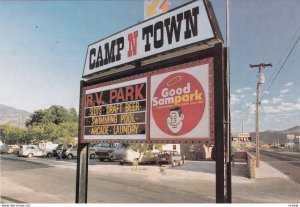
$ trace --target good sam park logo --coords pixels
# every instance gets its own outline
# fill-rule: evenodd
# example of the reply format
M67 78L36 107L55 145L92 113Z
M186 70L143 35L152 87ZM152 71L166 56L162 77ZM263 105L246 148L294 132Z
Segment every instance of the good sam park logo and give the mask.
M153 97L152 102L152 112L153 118L157 126L166 134L175 136L182 135L186 134L192 130L197 126L203 115L205 107L205 94L202 86L198 80L193 76L187 73L182 72L178 72L168 76L161 81L156 90Z

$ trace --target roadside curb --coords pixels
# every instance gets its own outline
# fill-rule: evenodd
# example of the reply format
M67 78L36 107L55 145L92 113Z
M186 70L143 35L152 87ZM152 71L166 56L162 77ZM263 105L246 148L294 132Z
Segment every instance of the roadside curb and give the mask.
M260 166L259 168L255 168L255 179L263 179L274 178L278 178L289 179L289 177L273 167L267 163L262 161L260 161Z

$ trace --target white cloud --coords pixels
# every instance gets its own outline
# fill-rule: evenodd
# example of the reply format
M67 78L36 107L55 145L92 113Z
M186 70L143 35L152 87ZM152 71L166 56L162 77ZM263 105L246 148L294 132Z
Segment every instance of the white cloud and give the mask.
M230 98L231 104L232 105L239 103L240 103L240 98L236 95L232 94Z
M275 104L281 102L283 100L280 98L274 98L271 100L272 101L270 102Z
M295 83L293 82L289 82L284 85L285 86L289 87L287 86L291 86Z
M280 90L280 92L281 94L286 93L290 91L290 89L282 89L284 90Z
M276 108L273 106L264 106L263 109L265 113L277 113L281 112L280 109Z
M266 104L270 103L270 100L262 100L261 102L262 104Z
M250 114L254 114L256 110L256 105L255 104L251 104L249 108L250 112Z
M280 103L282 104L277 107L282 111L289 111L300 110L300 104L291 103L287 102L282 102L284 103Z
M279 116L283 116L287 114L286 112L299 111L300 113L300 103L282 102L282 100L278 98L273 98L273 100L272 100L268 103L272 105L263 106L262 108L264 113L265 112L267 114L278 113L282 114Z
M243 92L247 93L247 91L249 91L253 90L249 87L245 87L243 88L238 89L237 88L236 93L243 93Z
M241 115L241 111L239 110L232 110L231 112L231 116L234 117L240 117Z
M254 105L254 103L246 103L244 104L245 108L251 107L249 106Z
M263 95L268 95L270 92L269 91L265 91L264 90Z

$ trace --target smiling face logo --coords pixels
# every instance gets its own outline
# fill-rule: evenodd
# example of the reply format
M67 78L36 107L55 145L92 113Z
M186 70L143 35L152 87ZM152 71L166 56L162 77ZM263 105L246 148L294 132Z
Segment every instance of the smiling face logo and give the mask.
M159 129L168 135L177 136L185 134L193 130L197 125L200 121L203 115L205 106L205 99L206 99L203 88L199 81L192 75L187 73L182 72L178 72L170 75L164 78L158 85L152 97L152 114L155 122Z
M182 128L183 125L184 115L180 107L176 107L176 108L170 110L170 113L168 118L167 119L167 124L170 131L174 133L178 133Z

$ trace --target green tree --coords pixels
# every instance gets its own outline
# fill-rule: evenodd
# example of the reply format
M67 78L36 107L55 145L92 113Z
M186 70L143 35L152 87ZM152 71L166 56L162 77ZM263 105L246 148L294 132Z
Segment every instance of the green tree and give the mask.
M69 122L77 122L77 114L76 109L72 108L68 110L63 107L63 106L54 105L49 108L44 110L38 110L36 111L31 115L29 120L27 120L26 125L27 126L37 125L46 124L52 123L58 125L62 123Z
M8 124L4 124L6 125L1 126L1 138L2 142L3 142L9 145L16 144L21 144L22 138L24 138L26 136L27 130L19 127Z
M58 136L57 142L63 144L70 144L75 145L77 141L73 138L77 137L78 133L78 126L77 122L66 122L68 123L64 123L60 125L59 124L58 134L57 138Z
M26 123L29 130L29 134L34 140L39 141L45 140L50 141L55 141L62 144L74 143L74 137L77 137L78 131L78 118L76 110L72 108L68 110L61 106L54 105L49 108L44 110L38 110L33 113L30 118Z
M32 125L28 127L28 129L26 137L27 144L38 142L46 139L47 135L45 133L45 124L41 124L39 125Z
M46 124L48 120L49 123L51 121L45 118L49 116L47 115L45 110L36 110L38 111L33 111L35 112L31 115L30 116L30 120L29 118L26 122L26 126L28 127L36 125Z

